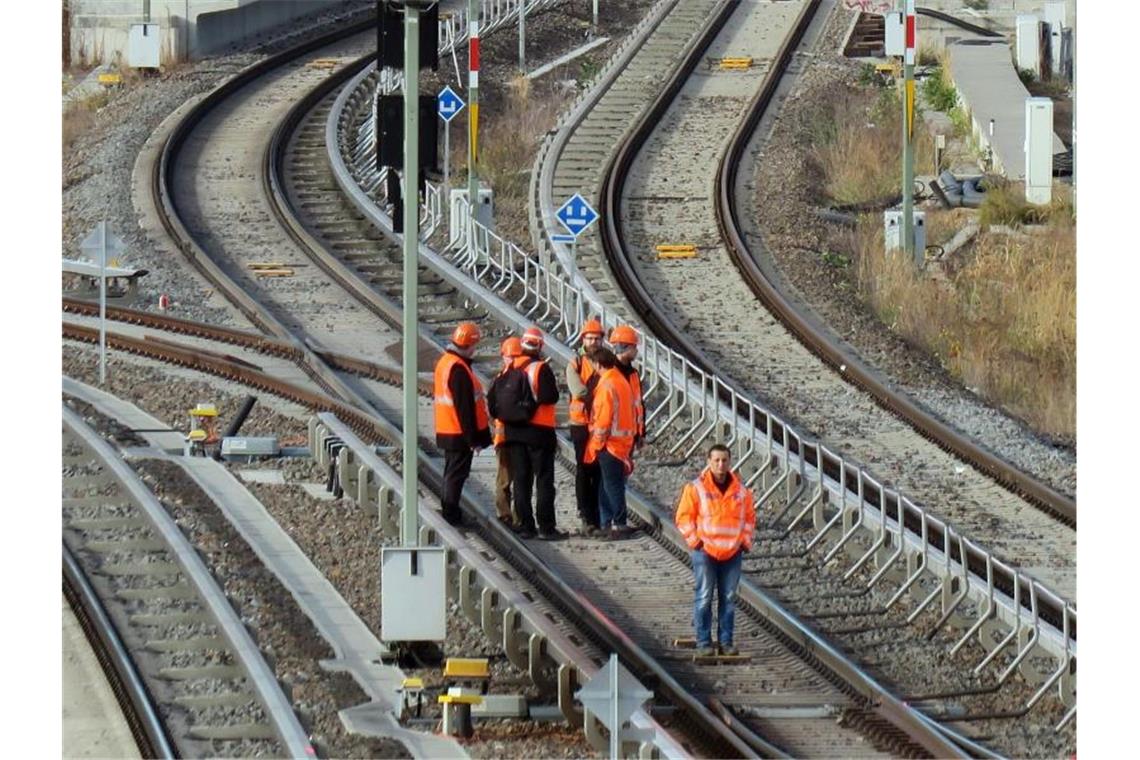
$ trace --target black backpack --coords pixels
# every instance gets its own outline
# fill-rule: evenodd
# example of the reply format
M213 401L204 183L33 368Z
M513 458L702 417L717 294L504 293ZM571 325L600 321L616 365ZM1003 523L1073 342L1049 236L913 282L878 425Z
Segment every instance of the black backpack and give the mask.
M488 393L488 406L491 417L506 423L520 424L528 422L536 411L537 405L525 368L512 367L500 373L493 381Z

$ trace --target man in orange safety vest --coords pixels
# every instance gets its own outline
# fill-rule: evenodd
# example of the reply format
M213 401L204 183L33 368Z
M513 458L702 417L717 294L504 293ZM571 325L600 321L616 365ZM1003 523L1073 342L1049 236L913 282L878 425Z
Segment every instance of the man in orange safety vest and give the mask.
M645 415L642 388L639 372L632 365L638 354L639 335L632 326L623 324L615 327L611 332L609 342L618 360L618 368L629 383L632 391L636 426L635 445L640 446L645 434Z
M625 539L633 532L627 524L626 496L625 492L626 482L633 469L632 457L636 432L636 420L633 395L630 385L618 367L618 361L610 349L599 346L591 353L591 359L603 370L595 390L589 421L589 438L584 457L586 463L597 463L601 478L599 501L600 537L604 539Z
M444 452L444 486L441 501L441 514L451 525L462 526L463 520L459 505L462 488L470 473L474 452L491 445L488 408L483 389L470 364L476 346L481 338L481 332L474 322L463 322L456 327L446 350L435 366L434 377L434 416L437 446Z
M508 450L504 446L506 439L505 424L497 419L493 419L492 438L497 460L497 469L495 489L495 503L498 519L512 529L518 527L518 522L513 513L512 502L511 475ZM502 342L500 352L503 362L501 374L511 367L515 359L523 355L520 339L511 335Z
M684 486L674 521L690 549L695 581L694 620L698 650L703 657L717 654L712 643L712 607L714 591L718 597L718 642L721 655L738 655L734 642L734 615L736 594L741 575L742 554L752 548L755 525L755 510L751 492L731 469L731 452L725 445L715 444L709 449L706 467L697 478Z
M566 381L571 397L569 404L570 436L575 448L576 469L575 476L575 492L578 512L582 523L582 532L588 536L597 536L600 531L598 497L600 474L596 463L586 463L584 459L589 437L589 415L595 389L601 376L599 369L589 358L589 353L602 342L604 331L602 324L596 319L588 319L580 330L580 348L568 364L566 370Z

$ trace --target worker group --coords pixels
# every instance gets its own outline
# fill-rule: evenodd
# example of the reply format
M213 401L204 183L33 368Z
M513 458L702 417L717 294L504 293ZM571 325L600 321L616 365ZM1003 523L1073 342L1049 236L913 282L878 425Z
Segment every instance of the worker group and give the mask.
M461 495L476 453L493 445L498 462L495 497L497 519L523 539L558 540L568 535L556 525L555 501L556 408L561 396L554 371L544 354L544 335L537 327L528 328L521 337L507 337L500 346L502 366L486 391L470 365L482 334L473 321L457 325L434 373L434 415L437 446L444 454L444 487L441 502L442 515L451 525L462 526ZM566 368L565 378L569 393L569 426L576 459L575 492L582 535L601 540L628 539L634 531L627 521L626 482L633 471L635 453L645 440L645 412L640 375L634 365L640 340L635 328L621 324L606 334L600 321L590 318L580 329L578 350ZM709 449L705 469L682 489L675 516L676 525L691 551L695 583L694 618L697 647L702 655L718 654L712 642L712 605L714 593L718 597L717 640L720 655L733 655L734 605L744 552L751 550L755 524L753 495L731 468L731 450L717 443Z

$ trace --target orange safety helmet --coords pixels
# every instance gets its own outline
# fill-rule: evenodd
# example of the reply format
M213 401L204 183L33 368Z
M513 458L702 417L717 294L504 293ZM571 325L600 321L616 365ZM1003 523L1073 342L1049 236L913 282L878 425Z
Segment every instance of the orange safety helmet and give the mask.
M639 339L637 332L631 325L618 325L611 331L608 343L612 345L622 344L627 345L638 345Z
M500 355L505 358L515 358L522 355L522 348L520 339L513 336L509 336L501 343Z
M532 326L526 329L520 342L521 346L525 350L540 350L544 344L544 337L542 331L537 327Z
M481 332L477 324L468 321L460 323L453 332L451 338L452 343L461 348L470 348L476 345L482 338Z
M594 334L600 337L604 336L604 328L600 321L596 319L588 319L583 324L579 332L580 337L584 337L585 335Z

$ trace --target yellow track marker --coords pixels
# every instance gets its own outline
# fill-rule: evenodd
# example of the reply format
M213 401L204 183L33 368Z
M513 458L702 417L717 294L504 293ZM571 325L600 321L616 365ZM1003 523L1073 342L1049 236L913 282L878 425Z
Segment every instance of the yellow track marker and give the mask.
M307 66L312 68L325 69L330 69L335 68L339 61L338 59L332 58L319 58L309 62L308 62Z
M254 275L261 277L290 277L294 275L294 270L289 268L275 269L270 269L258 269L254 270Z
M691 244L657 244L656 249L659 259L680 259L695 258L697 255L696 246Z
M720 60L720 70L745 70L751 68L753 61L753 57L725 57Z
M114 85L121 84L122 79L120 73L100 73L98 76L98 83L105 85Z

